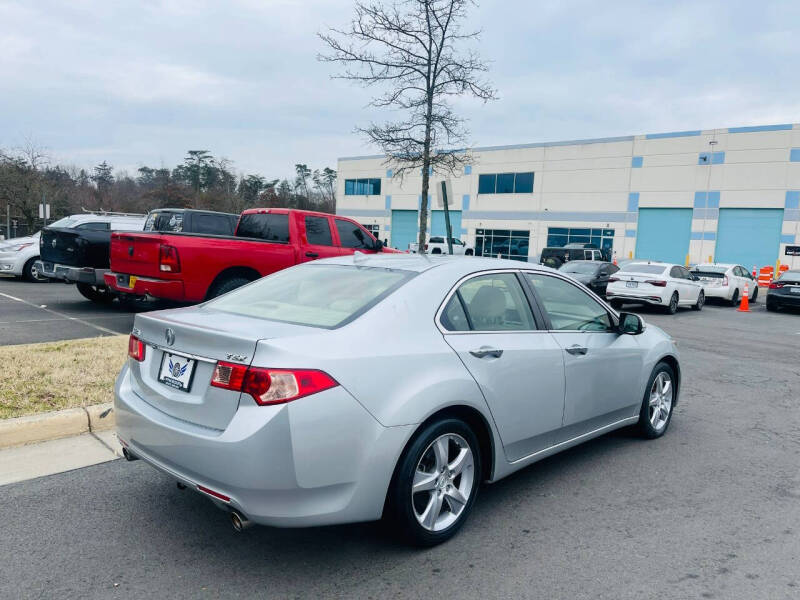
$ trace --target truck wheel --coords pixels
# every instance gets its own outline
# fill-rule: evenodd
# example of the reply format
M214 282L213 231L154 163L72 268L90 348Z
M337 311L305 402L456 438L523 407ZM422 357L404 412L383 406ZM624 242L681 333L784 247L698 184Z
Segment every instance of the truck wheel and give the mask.
M76 286L80 294L91 301L100 304L110 304L116 296L107 287L95 286L88 284L78 282Z
M40 274L38 270L34 266L39 257L33 257L26 262L23 268L22 276L25 280L30 282L39 283L48 281L48 278Z
M208 295L208 299L212 299L236 289L249 283L251 281L243 277L231 277L233 278L226 279L214 285Z

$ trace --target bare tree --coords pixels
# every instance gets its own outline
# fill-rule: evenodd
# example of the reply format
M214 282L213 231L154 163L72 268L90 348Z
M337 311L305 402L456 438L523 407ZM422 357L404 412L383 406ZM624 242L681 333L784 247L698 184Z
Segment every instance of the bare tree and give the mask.
M471 0L401 0L390 5L356 1L355 16L347 29L333 29L318 35L331 51L318 57L320 61L338 63L344 70L334 77L369 86L378 85L383 91L370 102L372 106L398 110L404 115L402 119L357 129L383 150L397 177L418 169L422 171L419 248L423 253L425 244L430 176L433 171L454 173L471 159L466 151L467 134L464 119L455 114L449 98L467 95L486 101L496 98L495 91L482 75L489 69L474 49L462 47L478 38L480 31L462 31Z

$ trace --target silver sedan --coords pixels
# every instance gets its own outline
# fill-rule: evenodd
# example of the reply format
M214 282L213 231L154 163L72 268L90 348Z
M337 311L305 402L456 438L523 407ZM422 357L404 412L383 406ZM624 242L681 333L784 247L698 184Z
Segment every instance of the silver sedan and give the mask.
M597 296L556 271L527 263L490 259L429 258L413 255L358 255L306 263L277 273L199 306L136 315L127 362L115 383L118 435L129 460L142 459L186 486L207 496L227 512L237 530L254 523L293 527L387 519L414 544L431 545L447 540L461 527L471 510L482 482L493 482L550 455L623 426L635 426L645 438L658 438L667 430L679 395L680 369L675 344L667 334L633 314L615 312Z

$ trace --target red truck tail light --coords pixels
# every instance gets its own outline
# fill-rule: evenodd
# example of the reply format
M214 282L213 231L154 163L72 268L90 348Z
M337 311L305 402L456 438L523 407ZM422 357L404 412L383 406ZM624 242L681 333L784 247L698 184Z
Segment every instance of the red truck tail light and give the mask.
M139 362L143 361L145 357L145 345L140 339L133 335L130 335L129 339L128 352L129 357L134 359Z
M212 386L246 393L252 396L259 405L271 405L291 402L297 399L335 387L339 384L331 377L322 371L305 369L269 369L219 361L216 365L211 381Z
M161 244L159 251L159 265L160 271L164 272L177 273L181 270L179 257L177 247Z
M654 286L661 287L666 287L666 281L664 280L647 280L644 282Z

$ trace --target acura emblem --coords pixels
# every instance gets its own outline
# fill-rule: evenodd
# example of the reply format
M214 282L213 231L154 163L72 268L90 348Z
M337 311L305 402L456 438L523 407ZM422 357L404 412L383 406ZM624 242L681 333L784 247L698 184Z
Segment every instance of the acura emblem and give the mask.
M167 328L165 331L165 337L166 343L170 346L174 344L175 338L175 333L171 328Z

